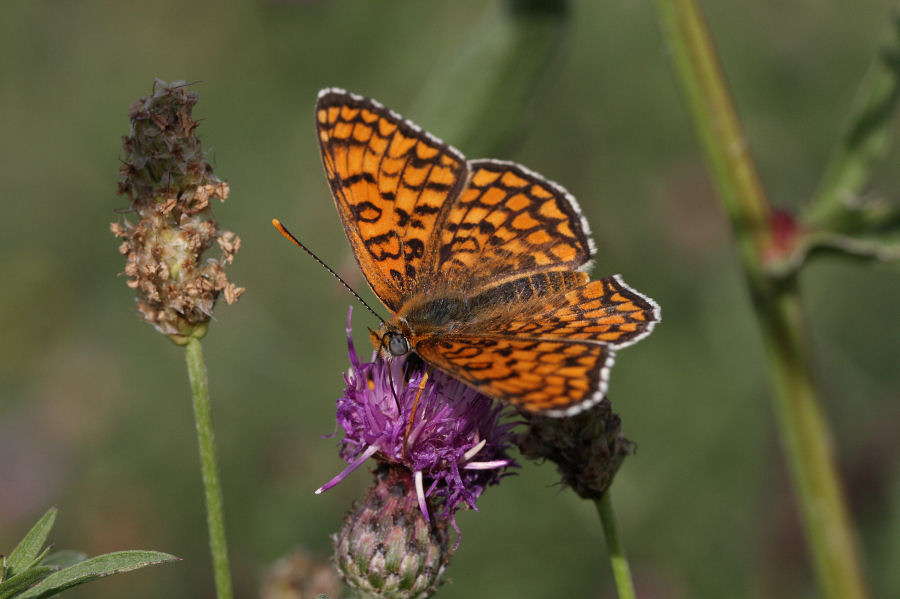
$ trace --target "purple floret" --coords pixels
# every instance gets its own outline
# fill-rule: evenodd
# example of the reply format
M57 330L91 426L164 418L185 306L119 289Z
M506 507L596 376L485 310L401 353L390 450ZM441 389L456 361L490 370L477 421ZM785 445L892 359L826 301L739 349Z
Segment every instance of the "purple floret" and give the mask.
M346 388L337 403L337 422L345 434L340 446L340 455L350 466L316 492L320 493L334 486L371 456L381 461L403 465L413 472L420 508L425 518L429 519L426 498L432 499L432 506L443 506L441 516L451 516L462 502L477 510L475 502L487 486L496 484L510 466L518 466L507 453L513 442L511 429L519 423L515 421L501 422L503 407L484 395L437 370L431 369L418 401L411 427L410 421L414 403L427 368L423 366L408 372L407 358L395 358L388 362L378 358L371 362L361 364L350 335L351 308L347 323L350 369L345 376ZM404 443L408 426L410 430Z

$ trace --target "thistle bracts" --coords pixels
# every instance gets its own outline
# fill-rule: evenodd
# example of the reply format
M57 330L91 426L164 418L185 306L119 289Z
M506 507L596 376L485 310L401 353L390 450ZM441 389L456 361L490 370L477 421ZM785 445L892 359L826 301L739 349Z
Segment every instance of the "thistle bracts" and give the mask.
M615 475L625 458L633 452L635 446L621 434L621 420L613 411L609 400L605 399L594 407L574 416L562 419L533 415L525 417L529 419L528 429L518 437L517 443L524 457L537 460L547 459L557 464L564 485L571 487L580 497L587 499L599 499L611 484Z

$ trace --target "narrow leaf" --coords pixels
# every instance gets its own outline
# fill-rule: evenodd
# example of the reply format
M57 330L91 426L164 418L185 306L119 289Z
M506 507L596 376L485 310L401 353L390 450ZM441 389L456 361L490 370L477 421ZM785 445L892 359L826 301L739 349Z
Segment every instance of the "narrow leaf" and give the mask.
M59 565L57 564L42 564L42 562L52 549L54 547L51 545L46 547L27 565L25 569L29 569L36 566L41 565Z
M26 535L10 554L7 560L7 576L12 577L29 566L39 554L53 526L58 509L54 507L48 510Z
M38 566L24 570L19 574L6 580L0 584L0 599L10 599L16 596L23 591L59 569L53 566Z
M49 576L36 585L15 599L37 599L49 597L71 587L116 573L125 572L152 565L179 560L180 559L169 554L153 551L134 550L117 552L103 555L92 558L65 569L59 571Z
M844 220L853 218L846 213L852 209L848 203L858 196L868 181L874 167L884 154L891 140L891 124L900 96L900 3L894 9L887 35L872 66L862 82L845 131L833 152L815 198L807 207L807 220L820 227L826 227L832 230L844 230Z

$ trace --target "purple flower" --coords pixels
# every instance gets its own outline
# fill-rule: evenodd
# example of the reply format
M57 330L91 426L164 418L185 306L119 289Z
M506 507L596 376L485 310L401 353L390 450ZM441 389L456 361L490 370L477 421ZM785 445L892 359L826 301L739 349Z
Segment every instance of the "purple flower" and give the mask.
M475 502L487 486L497 483L508 467L517 465L507 452L513 441L511 429L520 423L515 421L500 422L504 409L496 402L439 371L430 369L415 408L414 404L427 371L423 366L412 370L408 358L395 358L388 362L381 359L361 364L350 334L351 307L346 328L351 366L344 378L347 386L337 404L337 422L344 432L339 455L350 464L347 468L315 492L321 493L336 485L371 456L384 463L400 464L412 471L420 511L428 520L428 499L433 506L443 506L439 516L451 518L462 502L477 510Z

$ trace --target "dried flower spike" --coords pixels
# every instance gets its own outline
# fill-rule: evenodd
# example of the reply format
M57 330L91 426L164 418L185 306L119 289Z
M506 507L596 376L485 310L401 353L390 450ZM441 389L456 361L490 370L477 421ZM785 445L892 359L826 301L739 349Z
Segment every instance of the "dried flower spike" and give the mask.
M119 194L128 196L137 223L124 216L109 226L114 235L123 239L118 251L127 257L124 273L129 277L128 286L136 290L138 314L178 344L184 344L189 338L204 336L216 299L222 294L228 304L235 302L245 290L228 281L224 270L240 247L240 238L231 232L218 229L210 204L212 197L224 202L229 192L228 185L216 177L206 159L195 130L199 123L190 116L198 98L196 93L187 91L185 82L166 83L157 79L152 96L136 100L130 108L131 132L123 140L125 159L120 169ZM203 259L203 254L217 244L221 251L220 257Z
M634 445L621 434L621 420L612 410L609 400L605 399L594 407L574 416L562 419L533 415L529 417L528 430L519 436L517 443L523 455L533 460L548 459L557 464L564 485L571 487L581 497L587 499L599 499L608 488L626 456L633 453Z

